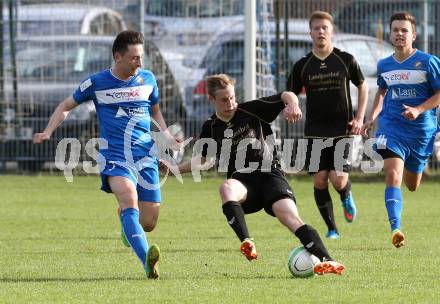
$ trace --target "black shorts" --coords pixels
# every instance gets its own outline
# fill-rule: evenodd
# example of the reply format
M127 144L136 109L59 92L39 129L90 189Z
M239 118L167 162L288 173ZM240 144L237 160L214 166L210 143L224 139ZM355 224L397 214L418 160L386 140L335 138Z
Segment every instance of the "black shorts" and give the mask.
M247 188L247 196L245 201L241 204L245 214L248 214L257 212L264 208L265 212L273 216L275 216L272 209L272 204L281 199L285 198L289 198L295 201L295 199L293 191L281 170L277 168L273 168L270 172L255 171L251 173L242 173L236 172L232 174L231 178L238 180Z
M402 159L402 157L393 151L389 149L375 149L376 153L378 153L383 159L384 160L390 158L397 158Z
M350 147L353 147L353 142L354 138L350 137L344 137L340 138L308 138L307 149L304 169L307 170L309 174L314 174L320 171L333 171L331 170L346 172L351 172L351 163L348 159L350 152ZM326 141L332 141L331 146L321 149L324 142L328 145ZM338 146L336 144L342 140L345 140ZM344 146L340 145L345 142Z

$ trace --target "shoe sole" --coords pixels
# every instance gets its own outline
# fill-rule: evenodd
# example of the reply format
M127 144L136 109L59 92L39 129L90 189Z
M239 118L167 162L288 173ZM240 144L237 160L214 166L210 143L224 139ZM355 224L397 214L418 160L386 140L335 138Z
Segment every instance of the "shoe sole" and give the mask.
M330 263L325 262L321 262L323 263L320 263L314 267L314 273L318 275L330 274L331 273L339 275L343 275L342 274L345 269L345 267L341 264L334 265Z
M392 242L395 247L398 248L399 248L405 245L405 237L403 233L399 231L395 233L394 233L392 238Z
M149 248L147 256L147 260L148 268L152 271L147 271L147 277L151 279L155 279L159 278L159 274L158 263L160 259L160 251L158 246L157 245L153 245Z

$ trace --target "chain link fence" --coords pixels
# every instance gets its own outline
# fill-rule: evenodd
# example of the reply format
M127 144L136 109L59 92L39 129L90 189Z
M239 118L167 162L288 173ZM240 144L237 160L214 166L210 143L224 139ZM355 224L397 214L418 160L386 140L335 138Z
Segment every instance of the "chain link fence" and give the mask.
M48 142L42 145L32 145L31 138L33 133L44 129L50 114L58 103L70 94L87 75L112 66L111 46L115 34L126 28L143 31L146 37L145 52L145 68L152 70L157 77L161 96L161 108L168 125L174 124L179 137L197 136L203 122L214 111L207 98L204 79L208 74L227 73L237 79L236 92L237 100L242 101L245 89L243 85L244 57L244 1L240 0L74 0L5 0L0 2L2 6L0 25L2 36L0 42L0 172L33 172L43 170L53 171L56 146L62 138L77 138L82 145L80 161L91 159L84 148L89 139L99 137L94 107L91 102L77 107ZM266 96L285 89L286 79L294 63L312 49L307 17L315 10L326 10L333 14L337 28L334 44L354 54L367 78L370 89L369 110L376 88L376 62L393 51L387 42L389 31L388 19L393 12L407 10L416 16L418 36L415 47L440 55L440 24L436 18L440 13L440 1L362 0L257 0L257 96ZM295 125L278 122L273 126L280 138L300 138L303 132L303 122ZM439 168L440 146L436 146L430 166L435 173ZM358 163L362 158L362 150L356 150ZM356 94L351 95L356 108ZM304 107L304 96L300 98Z

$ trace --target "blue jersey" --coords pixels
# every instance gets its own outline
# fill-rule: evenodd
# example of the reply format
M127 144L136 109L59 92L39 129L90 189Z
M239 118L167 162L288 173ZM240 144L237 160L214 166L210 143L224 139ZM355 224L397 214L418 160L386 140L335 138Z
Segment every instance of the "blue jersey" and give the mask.
M413 106L418 106L435 94L435 91L440 90L440 60L435 56L416 50L411 56L402 62L397 61L392 55L379 61L378 66L378 78L377 83L379 88L387 90L383 104L383 108L379 116L379 126L378 133L383 134L398 135L410 138L430 137L437 131L437 117L435 108L427 111L418 116L418 118L412 121L405 119L401 114L404 110L403 105Z
M156 80L152 72L139 69L135 75L126 81L121 80L115 77L109 69L92 75L81 83L73 94L73 98L78 104L89 100L93 100L98 115L100 137L106 140L109 143L107 149L100 149L100 153L104 156L106 160L126 161L132 161L131 157L136 158L147 156L153 144L153 141L150 135L151 125L151 116L152 106L158 103L159 99L158 89Z

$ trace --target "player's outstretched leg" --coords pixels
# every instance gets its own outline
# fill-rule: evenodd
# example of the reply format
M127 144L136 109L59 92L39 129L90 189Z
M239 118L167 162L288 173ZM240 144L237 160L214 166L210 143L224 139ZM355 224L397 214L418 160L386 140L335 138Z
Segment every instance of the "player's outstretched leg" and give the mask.
M314 270L315 274L322 275L332 273L339 275L342 274L345 268L343 264L340 263L333 260L329 254L320 237L316 230L309 225L305 224L295 231L295 235L299 238L304 247L312 254L316 256L320 261L319 263L315 265Z
M249 238L246 238L241 244L240 249L241 253L250 261L251 261L258 258L258 257L255 245L253 239Z
M122 222L121 211L119 206L117 209L118 217L120 221L121 227L121 240L125 247L130 247L130 245L125 235Z
M139 222L139 211L134 208L127 208L121 211L123 228L128 241L132 249L137 256L141 262L144 269L155 269L159 258L159 252L157 246L152 247L153 250L148 250L149 246L148 245L147 239L143 229ZM150 273L152 278L157 278L158 274L156 275L154 271L147 273L148 277L150 277Z
M147 255L147 257L145 265L145 270L148 278L155 279L159 278L159 270L158 265L160 258L160 250L158 246L154 244L149 248Z

